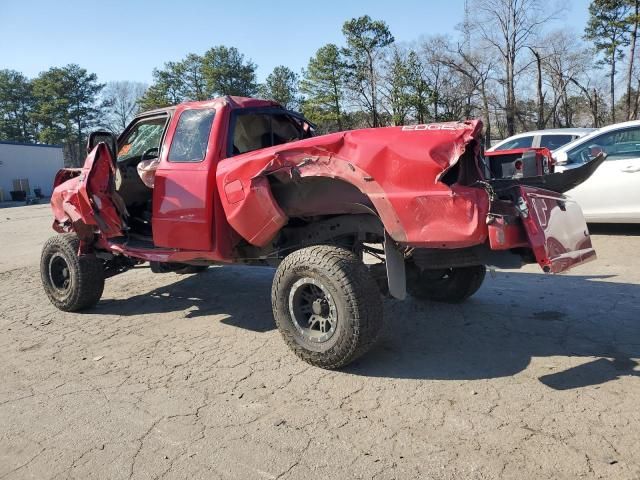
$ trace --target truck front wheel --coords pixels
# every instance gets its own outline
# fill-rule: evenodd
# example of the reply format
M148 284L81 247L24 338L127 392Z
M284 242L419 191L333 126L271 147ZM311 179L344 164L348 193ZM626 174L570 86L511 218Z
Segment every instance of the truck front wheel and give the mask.
M451 303L460 303L476 293L482 284L486 273L486 267L482 265L438 270L420 270L413 264L407 282L407 291L412 297L422 300L430 300Z
M272 306L276 323L285 341L298 357L310 364L323 368L332 369L344 366L363 354L375 343L382 323L382 301L377 285L367 269L357 256L349 250L329 245L319 245L301 249L286 257L276 271L272 289Z
M79 241L76 235L71 233L52 236L45 244L42 251L40 267L42 281L45 292L53 305L64 311L77 311L94 306L102 296L105 280L103 267L99 259L92 255L78 256Z

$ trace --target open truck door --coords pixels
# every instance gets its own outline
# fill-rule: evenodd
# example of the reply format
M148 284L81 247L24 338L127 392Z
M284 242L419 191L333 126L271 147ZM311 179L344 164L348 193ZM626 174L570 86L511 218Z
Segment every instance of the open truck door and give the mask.
M90 238L97 230L107 238L121 236L124 228L123 216L126 212L115 191L115 169L114 160L110 149L105 142L100 142L89 152L82 169L62 169L56 176L51 202L55 218L54 229L60 232L73 230L77 232L80 238Z

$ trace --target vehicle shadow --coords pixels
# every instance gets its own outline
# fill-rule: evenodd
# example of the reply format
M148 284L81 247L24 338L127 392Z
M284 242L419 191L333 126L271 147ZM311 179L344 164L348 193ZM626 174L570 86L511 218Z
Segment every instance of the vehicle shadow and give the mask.
M588 224L589 231L591 234L602 235L611 235L634 236L640 236L640 224Z
M131 297L118 299L102 299L94 309L86 311L86 314L130 316L172 312L185 312L184 317L188 319L211 315L226 315L221 323L258 332L264 332L275 329L270 300L271 286L274 270L270 268L260 267L227 266L209 268L203 273L180 276L173 273L162 274L174 277L177 281L168 285Z
M499 272L496 279L488 277L480 291L462 305L409 302L389 302L386 309L387 327L377 348L347 368L350 373L366 376L418 379L464 380L493 378L513 375L527 368L532 358L547 357L543 364L549 373L540 376L540 381L549 387L560 390L599 384L627 375L640 375L635 369L640 353L640 327L637 320L640 303L640 285L614 282L612 276L550 276L542 274ZM554 356L573 357L597 357L567 370L558 370Z
M635 369L640 357L640 329L637 320L640 303L640 285L615 282L615 276L560 276L515 272L498 272L495 278L488 276L479 292L465 303L457 305L428 302L386 300L384 305L386 325L378 345L367 354L343 370L354 375L411 379L469 380L510 376L526 369L532 358L548 357L543 366L549 371L539 378L547 386L559 390L599 384L627 375L640 375ZM184 312L187 319L211 315L224 315L223 324L258 332L266 332L276 328L271 313L270 292L274 269L259 267L226 266L208 269L204 274L186 276L173 283L130 298L102 300L89 314L133 316L153 313ZM574 362L579 366L559 371L554 357L590 357L592 361Z

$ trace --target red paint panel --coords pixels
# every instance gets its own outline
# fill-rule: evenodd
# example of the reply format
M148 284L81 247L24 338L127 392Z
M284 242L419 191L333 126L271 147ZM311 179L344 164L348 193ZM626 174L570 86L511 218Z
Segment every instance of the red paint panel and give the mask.
M581 210L577 203L557 193L536 188L521 186L519 190L527 208L527 214L523 217L523 221L530 245L540 266L547 272L559 273L582 263L595 259L596 255L591 242L586 223Z
M93 227L98 230L107 238L121 235L122 221L113 201L113 182L115 169L111 155L106 144L100 143L89 153L79 175L69 179L56 186L51 196L51 204L56 220L61 224L69 223L74 224L82 223ZM56 182L78 172L71 172L66 176L63 170L56 175Z
M245 197L244 191L241 180L235 180L225 185L224 189L227 200L229 204L233 204L242 201Z
M352 184L369 196L391 237L396 241L415 246L437 246L447 248L456 248L483 243L487 237L485 218L489 202L484 189L458 186L450 187L439 181L443 175L458 162L468 146L473 145L472 158L480 153L478 140L482 127L481 121L475 121L359 130L320 136L239 155L220 161L217 173L218 188L239 180L247 193L244 200L232 203L223 195L222 202L229 224L248 241L253 238L268 239L276 234L282 223L277 213L279 209L267 192L254 193L254 190L269 189L269 184L255 184L255 179L276 171L286 171L301 176L322 176L339 179ZM259 202L249 200L255 195L263 200ZM476 164L477 176L482 176ZM254 218L252 223L245 218Z
M498 217L488 226L489 240L489 245L492 250L506 250L519 247L528 247L529 245L526 233L521 223L511 224L506 224L503 217Z

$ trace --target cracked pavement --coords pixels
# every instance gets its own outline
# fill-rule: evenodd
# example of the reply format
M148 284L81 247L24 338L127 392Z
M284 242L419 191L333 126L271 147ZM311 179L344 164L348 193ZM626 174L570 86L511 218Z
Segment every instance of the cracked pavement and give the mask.
M600 259L561 276L546 276L533 267L489 275L479 293L463 305L385 301L385 329L375 350L342 371L323 371L299 361L286 347L272 321L270 302L272 270L246 267L213 267L201 275L152 274L148 269L137 269L108 280L103 298L96 308L81 314L62 313L49 304L41 288L38 266L41 245L53 233L48 205L0 209L0 479L195 479L420 478L443 479L476 478L604 478L631 479L640 477L640 327L640 228L594 229L593 239Z

